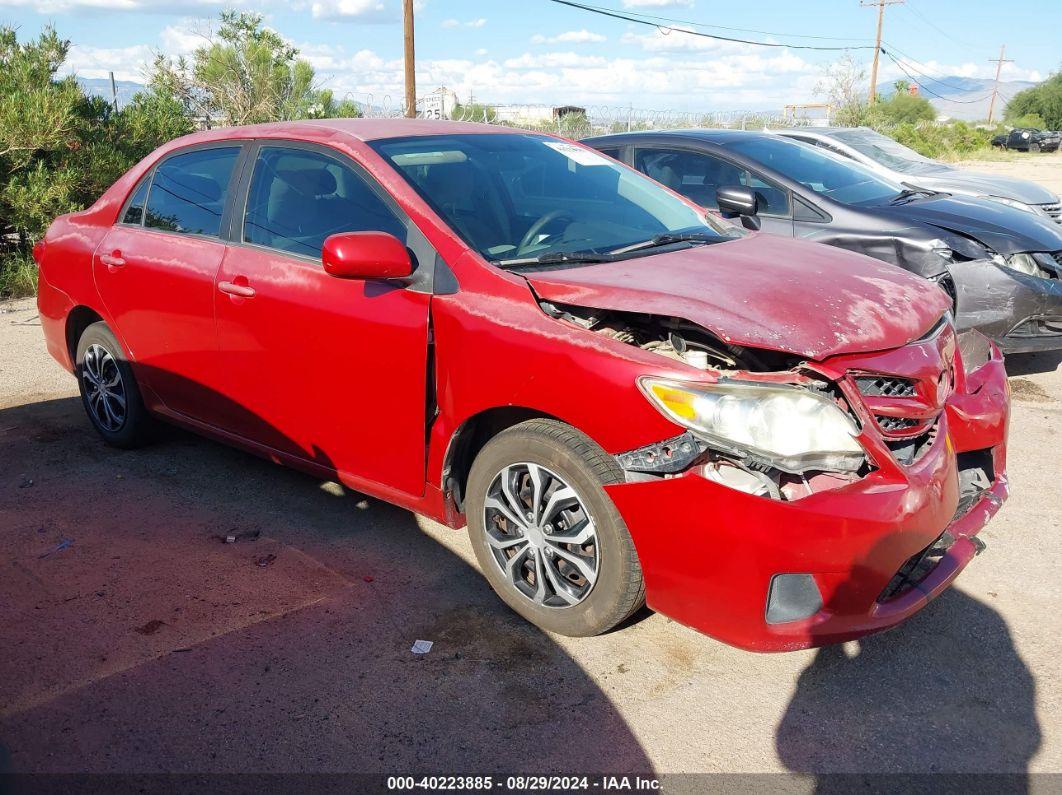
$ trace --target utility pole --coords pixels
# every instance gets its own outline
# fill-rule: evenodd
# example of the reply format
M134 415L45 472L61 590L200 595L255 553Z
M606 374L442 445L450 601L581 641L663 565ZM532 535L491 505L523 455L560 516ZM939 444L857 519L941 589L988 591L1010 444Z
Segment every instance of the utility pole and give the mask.
M877 88L876 90L883 24L884 11L885 5L901 4L905 0L861 0L861 6L866 7L878 7L878 12L876 42L873 60L871 78L869 93L869 101L872 105L876 98Z
M987 121L990 125L993 119L994 107L996 101L1001 73L1002 65L1007 62L1014 62L1009 59L1005 59L1005 44L1001 46L1000 55L998 59L989 59L989 62L996 62L997 68L990 106Z
M405 60L405 92L406 116L410 118L416 118L415 54L414 39L414 21L413 0L404 0L404 38Z
M113 70L109 74L112 91L112 102L115 112L119 112L118 96L117 91L116 83Z

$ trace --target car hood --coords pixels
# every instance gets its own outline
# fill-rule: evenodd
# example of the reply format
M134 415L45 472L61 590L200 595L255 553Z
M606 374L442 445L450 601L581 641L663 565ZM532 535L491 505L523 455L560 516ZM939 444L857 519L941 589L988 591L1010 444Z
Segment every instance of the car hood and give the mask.
M908 225L912 221L973 238L994 251L1006 255L1022 252L1054 252L1062 249L1062 229L1055 223L1027 212L1009 207L1001 203L970 197L953 195L919 200L893 206L887 205L871 208L873 213L896 223Z
M1048 189L1031 181L966 171L945 167L940 169L907 175L903 175L903 181L916 186L946 192L961 192L975 195L994 196L1012 199L1029 204L1050 204L1058 201L1058 197Z
M701 325L725 341L743 346L781 351L816 360L839 354L880 350L902 346L927 332L951 304L945 293L929 282L898 268L864 256L826 246L760 233L733 241L608 263L553 269L524 274L538 295L547 301L593 308L676 317Z

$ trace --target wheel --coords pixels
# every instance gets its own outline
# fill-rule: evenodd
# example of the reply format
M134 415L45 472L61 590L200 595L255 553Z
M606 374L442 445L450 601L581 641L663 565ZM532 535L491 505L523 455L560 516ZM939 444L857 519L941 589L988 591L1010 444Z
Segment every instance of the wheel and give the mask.
M1029 144L1028 151L1032 153L1041 153L1041 146L1038 142L1034 142Z
M628 617L644 603L644 585L637 553L621 516L602 486L624 481L618 464L588 437L565 424L550 420L530 420L503 431L486 444L475 460L469 476L466 507L469 535L479 564L490 585L514 611L545 630L568 636L588 636L603 633Z
M78 343L75 362L80 392L85 410L93 426L108 445L127 449L138 447L149 441L153 423L152 419L144 407L137 383L120 345L105 323L97 322L85 329Z

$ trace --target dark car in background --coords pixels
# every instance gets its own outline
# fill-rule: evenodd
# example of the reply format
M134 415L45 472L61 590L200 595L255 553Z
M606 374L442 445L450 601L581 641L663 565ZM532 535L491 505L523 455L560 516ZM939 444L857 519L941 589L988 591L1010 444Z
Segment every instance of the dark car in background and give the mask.
M782 235L799 237L863 253L901 267L937 282L953 296L958 328L978 328L1011 353L1062 348L1062 230L1054 223L994 201L958 196L896 183L844 157L772 134L724 130L692 130L629 133L592 138L585 141L604 153L629 164L704 207L718 210L726 217L740 217L746 226Z
M893 139L867 127L847 128L820 128L799 127L770 131L776 134L816 146L860 163L890 180L942 192L988 199L1062 223L1062 202L1056 194L1038 183L1028 180L965 170L924 156Z
M1005 149L1029 152L1054 152L1058 150L1062 139L1062 134L1056 131L1044 131L1034 128L1016 128L1004 135L995 136L991 141L992 145Z

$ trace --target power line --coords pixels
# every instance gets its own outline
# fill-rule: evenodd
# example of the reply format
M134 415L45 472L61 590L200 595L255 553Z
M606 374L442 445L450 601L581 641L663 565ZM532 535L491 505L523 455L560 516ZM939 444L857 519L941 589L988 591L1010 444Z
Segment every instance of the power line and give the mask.
M924 77L942 85L961 91L967 89L963 86L957 85L950 83L943 79L933 76L933 72L940 74L939 70L935 70L906 53L891 43L883 40L883 47L887 48L897 55L901 56L908 64L910 68L918 72ZM915 64L925 71L921 71L911 64Z
M996 99L999 92L999 85L1002 67L1004 63L1012 63L1013 61L1005 58L1005 44L1001 46L999 58L994 60L997 66L991 101L989 108L987 122L991 123L993 115Z
M975 49L981 49L980 45L976 45L969 42L965 42L956 38L938 26L925 16L907 0L905 8L917 17L923 22L951 41L960 46L966 48L971 47Z
M964 100L956 99L939 94L933 91L920 82L917 77L910 73L904 65L898 60L886 49L882 47L882 52L913 82L919 85L920 89L941 100L958 104L977 104L983 102L988 99L991 95L987 95L976 99L970 99Z
M870 3L866 0L861 0L861 7L871 7L876 6L878 10L875 44L869 92L869 101L872 105L877 95L877 79L879 64L879 56L881 51L882 33L884 17L884 10L887 5L901 4L906 0L874 0Z
M867 42L871 40L857 37L841 37L821 36L805 34L780 33L756 29L740 28L680 19L627 10L622 12L626 15L656 21L652 23L654 27L659 27L656 22L663 22L700 28L707 28L737 32L752 33L783 38L794 38L829 41L852 41ZM578 4L581 8L598 12L611 13L614 9L588 4Z
M623 12L587 5L569 0L548 0L551 2L588 12L624 21L656 28L662 31L675 32L704 38L763 47L826 51L871 50L875 48L871 45L837 46L807 45L764 42L691 30L664 24L660 24Z

